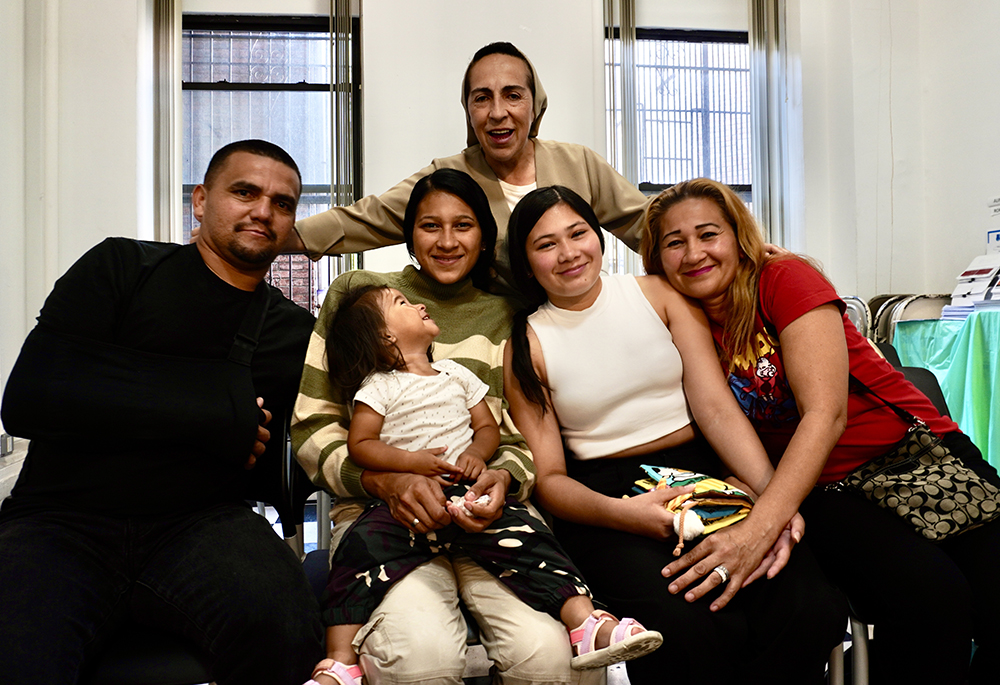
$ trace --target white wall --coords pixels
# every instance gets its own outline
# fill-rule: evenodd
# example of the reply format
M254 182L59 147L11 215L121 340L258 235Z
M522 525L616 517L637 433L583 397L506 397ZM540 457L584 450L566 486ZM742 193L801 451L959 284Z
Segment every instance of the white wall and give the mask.
M434 158L456 153L465 147L465 120L461 102L461 82L468 63L475 51L488 43L502 40L512 42L531 59L548 94L549 106L540 129L540 137L581 143L605 155L603 15L601 0L507 0L500 11L493 11L490 4L463 0L423 0L419 2L398 2L390 0L365 0L363 5L365 193L379 193L430 162ZM747 0L706 0L695 4L685 0L638 0L637 21L638 25L747 30ZM365 253L365 267L377 271L395 270L409 261L404 248L396 247Z
M2 302L0 306L0 386L4 383L22 342L54 280L87 249L108 235L137 236L150 228L151 216L139 212L140 197L148 197L149 169L140 169L139 112L148 97L149 74L140 72L143 59L139 52L139 24L147 19L147 3L134 0L93 0L84 4L70 0L3 0L0 28L0 57L4 65L0 103L0 188L3 210L0 214L0 266L2 270Z
M1000 215L992 216L986 202L1000 195L1000 42L1000 4L994 0L966 0L957 2L924 2L919 23L922 51L918 84L924 128L924 163L920 170L926 197L923 235L924 267L934 284L942 283L948 292L953 288L955 275L976 255L984 253L987 230L1000 230Z
M540 128L540 137L581 143L603 153L605 147L603 109L603 63L601 1L597 0L508 0L498 12L495 5L465 0L424 0L420 2L394 2L386 0L368 0L363 4L365 193L379 193L428 164L434 158L459 153L466 145L465 117L461 104L461 82L469 60L479 48L493 41L511 41L531 59L548 94L549 106ZM409 259L401 246L365 254L365 267L379 271L394 270Z
M457 153L466 146L464 116L461 104L461 81L470 58L482 45L501 40L513 42L534 62L551 103L542 124L541 136L577 142L604 151L602 14L600 0L509 0L495 13L489 4L464 0L423 0L414 3L395 0L364 0L362 7L364 90L363 140L365 153L363 185L366 193L380 193L436 158ZM404 247L399 246L367 252L364 259L366 268L378 271L393 271L410 262ZM267 0L258 0L248 10L246 3L229 0L185 0L185 11L263 11ZM294 10L281 6L281 11L306 11L317 0L300 0Z
M0 60L5 66L0 72L0 117L0 184L0 207L5 208L0 214L0 387L5 381L26 331L25 243L24 239L26 183L24 162L25 152L24 129L25 102L24 95L25 72L24 25L24 8L21 0L1 0L0 15L5 18L0 24Z
M735 31L747 31L749 26L748 13L748 0L701 0L694 2L687 0L636 0L636 26L681 29L705 29Z
M802 81L804 195L801 199L801 249L821 260L841 292L868 298L880 292L951 292L956 274L985 250L986 230L1000 228L1000 219L988 216L987 199L1000 195L1000 132L997 127L1000 97L994 85L1000 81L1000 5L992 0L964 0L945 3L935 0L789 0L792 34Z

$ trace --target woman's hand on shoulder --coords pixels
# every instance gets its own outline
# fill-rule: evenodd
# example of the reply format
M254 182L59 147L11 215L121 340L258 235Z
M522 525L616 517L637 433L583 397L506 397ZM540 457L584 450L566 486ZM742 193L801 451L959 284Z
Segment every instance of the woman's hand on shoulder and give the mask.
M764 243L764 249L765 255L770 258L783 257L789 257L794 255L794 253L780 246L770 243Z

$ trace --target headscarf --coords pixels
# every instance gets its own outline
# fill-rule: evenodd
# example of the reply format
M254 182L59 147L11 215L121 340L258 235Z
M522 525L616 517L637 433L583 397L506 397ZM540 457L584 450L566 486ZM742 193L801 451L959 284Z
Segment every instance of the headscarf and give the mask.
M534 65L525 57L532 74L534 82L533 107L533 120L529 130L529 139L537 137L541 119L547 108L547 96ZM480 143L471 124L467 103L463 92L460 96L462 100L462 106L466 113L467 137L467 146L471 147ZM462 86L464 92L464 82Z

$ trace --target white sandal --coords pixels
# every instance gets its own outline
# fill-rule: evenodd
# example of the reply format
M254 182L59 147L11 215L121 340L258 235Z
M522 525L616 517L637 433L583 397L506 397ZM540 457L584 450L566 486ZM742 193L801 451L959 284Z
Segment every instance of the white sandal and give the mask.
M579 627L570 632L570 640L576 654L571 661L571 667L575 670L589 670L601 668L618 662L627 661L643 656L654 651L661 646L663 640L660 632L647 630L632 618L622 618L612 632L609 646L599 649L595 648L597 633L605 623L618 620L606 611L595 610ZM638 627L639 632L631 633Z

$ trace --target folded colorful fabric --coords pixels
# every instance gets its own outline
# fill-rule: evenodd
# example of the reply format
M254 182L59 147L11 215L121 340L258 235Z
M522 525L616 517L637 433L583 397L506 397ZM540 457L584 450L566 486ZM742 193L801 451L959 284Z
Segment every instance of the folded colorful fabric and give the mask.
M674 527L680 539L674 554L680 554L685 540L708 534L739 521L748 515L753 504L753 498L744 491L715 478L685 470L659 466L642 465L647 477L636 481L636 493L693 485L695 490L675 497L666 503L665 508L675 514Z

